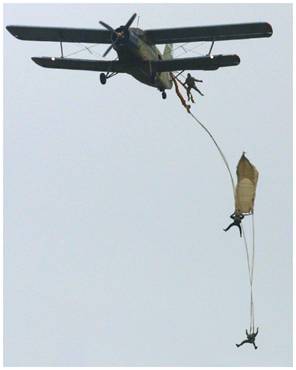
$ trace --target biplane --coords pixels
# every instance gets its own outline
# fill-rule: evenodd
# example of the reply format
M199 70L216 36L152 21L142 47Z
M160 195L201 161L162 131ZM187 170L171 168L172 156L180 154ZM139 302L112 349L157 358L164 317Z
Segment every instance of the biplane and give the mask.
M100 82L104 85L108 79L120 73L126 73L131 75L139 81L147 85L157 88L162 94L163 99L167 98L165 90L173 88L171 72L189 70L216 70L221 67L235 66L240 63L239 55L213 55L212 51L215 41L270 37L273 31L271 25L265 22L220 25L155 29L143 30L139 28L131 27L136 17L135 12L126 24L114 29L103 21L99 22L105 29L96 29L24 26L10 25L6 27L11 34L20 40L60 42L61 57L32 57L33 61L42 67L62 69L94 71L100 72ZM104 58L112 48L118 53L116 60L99 60L77 59L64 57L63 46L65 42L74 43L110 44L103 56ZM206 41L211 42L208 54L199 57L179 58L173 58L173 44ZM162 54L156 45L166 44Z

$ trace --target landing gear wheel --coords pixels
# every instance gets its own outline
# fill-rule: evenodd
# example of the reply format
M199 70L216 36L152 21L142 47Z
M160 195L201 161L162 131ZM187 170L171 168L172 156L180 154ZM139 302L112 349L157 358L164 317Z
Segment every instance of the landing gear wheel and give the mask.
M107 78L106 79L106 74L105 73L101 73L100 76L100 80L101 84L104 84L102 85L106 84Z
M162 99L166 99L167 97L167 95L165 91L163 91L162 94Z

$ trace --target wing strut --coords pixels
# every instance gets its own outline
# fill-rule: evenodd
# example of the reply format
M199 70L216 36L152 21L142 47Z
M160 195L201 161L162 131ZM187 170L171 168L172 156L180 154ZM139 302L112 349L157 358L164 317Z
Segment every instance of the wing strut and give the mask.
M64 58L63 48L62 41L60 41L61 54L61 58Z
M214 38L213 41L212 41L210 49L208 53L208 56L211 56L211 53L215 42Z
M174 76L177 80L177 77L183 73L184 71L185 70L181 70L176 76Z

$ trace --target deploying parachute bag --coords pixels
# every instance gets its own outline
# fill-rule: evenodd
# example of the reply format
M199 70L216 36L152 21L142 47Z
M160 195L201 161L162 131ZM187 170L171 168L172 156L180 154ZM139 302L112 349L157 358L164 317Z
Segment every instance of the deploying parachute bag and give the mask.
M235 191L235 209L234 213L230 216L234 221L223 231L227 231L233 226L237 226L239 229L240 235L242 238L242 230L240 224L245 215L249 215L253 214L256 189L259 174L257 170L246 157L244 151L241 157L237 166L237 183Z
M246 158L245 153L243 153L239 161L237 168L237 182L235 198L235 213L240 214L247 215L253 213L257 182L259 173L253 164Z

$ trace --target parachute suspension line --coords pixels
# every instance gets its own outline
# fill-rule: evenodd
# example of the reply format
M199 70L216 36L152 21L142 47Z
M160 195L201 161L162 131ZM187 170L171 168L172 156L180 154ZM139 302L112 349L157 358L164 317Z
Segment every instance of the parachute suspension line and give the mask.
M252 265L251 274L251 281L253 285L254 273L255 255L255 221L254 212L253 210L252 217L252 262L251 267Z
M253 333L255 329L255 320L254 305L253 290L254 274L255 256L255 221L254 212L253 210L252 217L252 255L251 274L251 283L252 301L252 319Z
M249 280L250 288L250 323L249 332L252 333L253 331L253 323L254 309L253 294L252 281L251 276L251 272L250 259L249 250L245 233L243 226L242 224L242 230L243 240L245 248L246 256L248 271Z
M253 289L251 289L250 298L250 333L253 333L255 329L254 328L254 302Z
M254 304L255 306L254 299L253 286L254 278L254 274L255 254L255 225L254 212L253 210L252 217L252 259L250 269L250 279L251 299L251 305L250 324L250 328L251 332L255 332L255 315Z
M252 285L251 272L250 257L248 245L244 229L242 224L241 228L242 227L243 240L245 248L247 263L249 278L249 283L251 287Z
M252 258L250 262L250 253L245 233L244 229L242 226L242 231L244 244L246 253L247 264L248 268L249 279L250 289L250 331L252 334L255 330L255 315L253 287L254 273L255 251L255 242L254 213L252 213Z
M193 118L206 132L209 135L217 149L220 154L223 161L229 174L232 186L234 198L235 196L235 186L233 177L227 160L223 152L215 139L211 133L207 128L205 125L203 125L201 121L197 119L193 113L191 112L188 113L193 117Z

